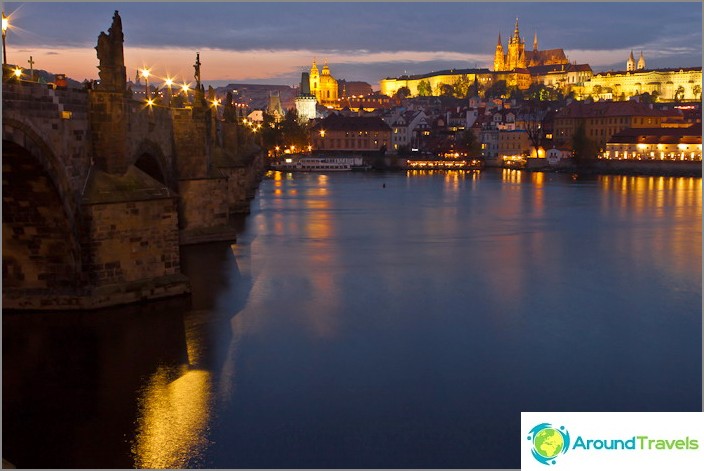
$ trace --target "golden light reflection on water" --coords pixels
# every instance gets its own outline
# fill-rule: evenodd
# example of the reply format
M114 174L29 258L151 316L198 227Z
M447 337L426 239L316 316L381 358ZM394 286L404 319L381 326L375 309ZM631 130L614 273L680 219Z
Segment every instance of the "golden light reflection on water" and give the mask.
M521 183L523 176L523 172L519 170L513 169L503 169L501 175L503 182L508 183Z
M139 415L136 438L132 450L136 468L184 468L195 459L202 455L209 443L206 437L207 428L211 413L211 399L212 393L211 374L207 371L192 369L184 366L182 371L175 372L172 368L159 368L146 385L139 400Z
M654 208L659 209L667 207L673 211L676 217L684 217L701 218L701 198L702 182L701 178L689 177L672 177L654 176L650 177L638 176L603 176L598 180L603 191L608 195L615 195L617 206L624 212L639 215ZM604 207L610 207L614 202L612 198L604 198L603 203Z
M702 182L701 178L689 177L602 176L599 180L604 196L602 200L602 211L609 213L616 211L636 229L642 219L649 222L654 217L663 223L653 226L646 236L636 237L633 231L621 231L622 236L610 242L616 247L623 247L623 250L635 250L640 256L637 263L653 263L660 267L663 273L679 274L689 272L692 259L701 258ZM669 255L664 258L659 255L663 250ZM695 240L699 241L695 244L691 243Z

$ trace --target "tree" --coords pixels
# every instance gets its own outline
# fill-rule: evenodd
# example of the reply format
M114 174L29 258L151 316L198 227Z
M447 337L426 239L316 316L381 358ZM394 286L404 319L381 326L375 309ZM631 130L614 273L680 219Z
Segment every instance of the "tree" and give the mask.
M596 143L587 137L584 123L580 123L575 132L572 139L572 144L575 161L579 167L586 166L591 161L595 159L598 151Z
M467 98L470 88L470 82L467 75L463 74L458 76L453 83L452 86L454 90L454 96L460 99Z
M465 130L460 137L459 143L463 148L467 150L468 156L473 157L477 156L481 154L481 147L480 143L472 129L471 128Z
M683 86L679 86L675 92L674 99L677 102L679 102L683 100L685 92L685 90Z
M281 133L279 129L279 125L273 115L263 111L263 120L261 124L261 128L258 128L255 132L259 134L260 143L265 148L272 148L281 144Z
M485 96L488 98L502 98L507 95L507 85L505 80L499 80L491 85L485 92Z
M418 96L432 96L432 88L429 81L427 80L421 80L418 84L417 88Z
M292 108L287 111L284 120L279 123L280 135L279 142L286 146L294 145L300 149L306 148L309 142L308 137L307 126L301 124L299 118L296 108Z
M536 158L538 155L538 151L542 143L545 117L547 116L547 110L542 108L534 102L530 102L524 109L524 113L522 119L524 123L524 127L530 141L535 152Z
M411 94L411 90L407 87L405 86L400 88L396 91L395 96L400 99L408 98Z
M692 87L692 92L695 98L697 99L701 99L702 88L701 84L697 84Z
M524 93L519 89L516 87L517 88L513 88L510 92L509 98L516 101L517 102L523 101L524 97Z
M468 91L468 97L475 97L480 95L481 87L478 80L477 76L475 74L475 78L474 81L470 87Z
M444 96L453 96L454 94L454 87L451 85L443 83L439 83L437 89L437 95Z

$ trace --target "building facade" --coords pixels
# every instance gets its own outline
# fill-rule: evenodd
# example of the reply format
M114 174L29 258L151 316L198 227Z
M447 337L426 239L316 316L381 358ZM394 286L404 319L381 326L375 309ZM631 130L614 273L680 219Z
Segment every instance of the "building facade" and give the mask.
M617 160L663 160L686 161L702 161L702 127L699 123L686 128L637 128L627 129L615 134L606 145L606 149L598 156L602 159Z
M410 92L410 97L422 96L421 90L424 85L428 85L430 88L431 95L440 95L439 91L442 84L452 85L460 80L465 80L472 84L476 80L481 85L487 87L493 83L494 79L494 74L488 69L450 69L427 74L413 75L407 75L396 78L388 78L380 80L380 93L390 97L395 95L399 89L406 87Z
M649 128L660 127L665 118L664 114L643 103L634 101L618 102L607 102L603 101L593 103L573 102L556 113L554 120L554 140L559 143L570 143L579 126L583 126L587 137L603 149L614 134L629 128Z
M584 83L583 98L590 97L596 99L609 99L624 100L643 93L655 94L660 101L697 101L701 100L702 86L702 68L698 67L688 68L653 69L651 70L641 69L611 72L604 72L593 75L590 80Z
M380 117L346 117L333 113L311 128L310 140L314 150L362 154L376 152L387 149L391 142L391 129Z
M390 150L395 152L404 147L414 148L418 148L420 144L420 138L423 132L430 129L427 116L423 111L408 111L397 116L391 124L392 133Z
M506 50L503 47L500 33L499 35L494 57L494 71L510 71L516 69L523 69L529 67L569 63L563 49L538 50L538 41L537 32L535 33L533 43L533 50L526 50L524 40L521 38L518 23L517 17L513 34L509 39Z
M321 105L328 107L335 107L338 103L338 81L331 75L329 67L326 62L321 71L318 70L316 62L314 60L311 68L309 80L310 82L310 92Z

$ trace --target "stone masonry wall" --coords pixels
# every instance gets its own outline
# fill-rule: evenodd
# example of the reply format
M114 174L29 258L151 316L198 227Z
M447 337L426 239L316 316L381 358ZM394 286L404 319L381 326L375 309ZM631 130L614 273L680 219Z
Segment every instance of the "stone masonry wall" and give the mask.
M196 119L192 116L193 110L189 109L172 110L174 150L177 162L176 167L178 179L202 178L208 176L208 164L206 138L206 127L204 119Z
M178 212L176 197L150 200L87 205L85 209L85 223L90 235L87 243L88 267L94 286L129 282L172 275L180 273L179 243L177 225Z
M228 181L226 177L205 179L183 180L179 181L179 194L181 198L181 208L179 216L180 227L184 231L210 230L219 227L227 226L229 221L228 206Z

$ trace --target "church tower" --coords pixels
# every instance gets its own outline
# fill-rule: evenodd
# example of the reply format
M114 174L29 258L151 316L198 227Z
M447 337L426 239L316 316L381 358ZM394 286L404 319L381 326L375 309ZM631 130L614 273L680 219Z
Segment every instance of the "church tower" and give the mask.
M495 52L494 63L494 71L504 71L504 59L505 59L501 40L501 36L499 32L498 40Z
M327 61L321 71L319 71L314 60L310 73L310 93L317 99L318 103L329 107L337 105L338 93L338 84L336 79L331 74Z
M310 72L309 78L310 90L310 94L318 98L320 89L320 75L314 58Z
M515 29L512 37L510 38L508 46L508 58L506 66L506 70L512 70L516 68L523 68L526 66L525 61L525 56L524 52L525 48L525 44L520 35L518 22L518 18L516 18Z
M633 51L631 51L629 57L627 61L626 68L627 71L635 71L636 69L636 63L633 55Z
M646 65L642 50L637 64L637 70L641 70L645 69Z

